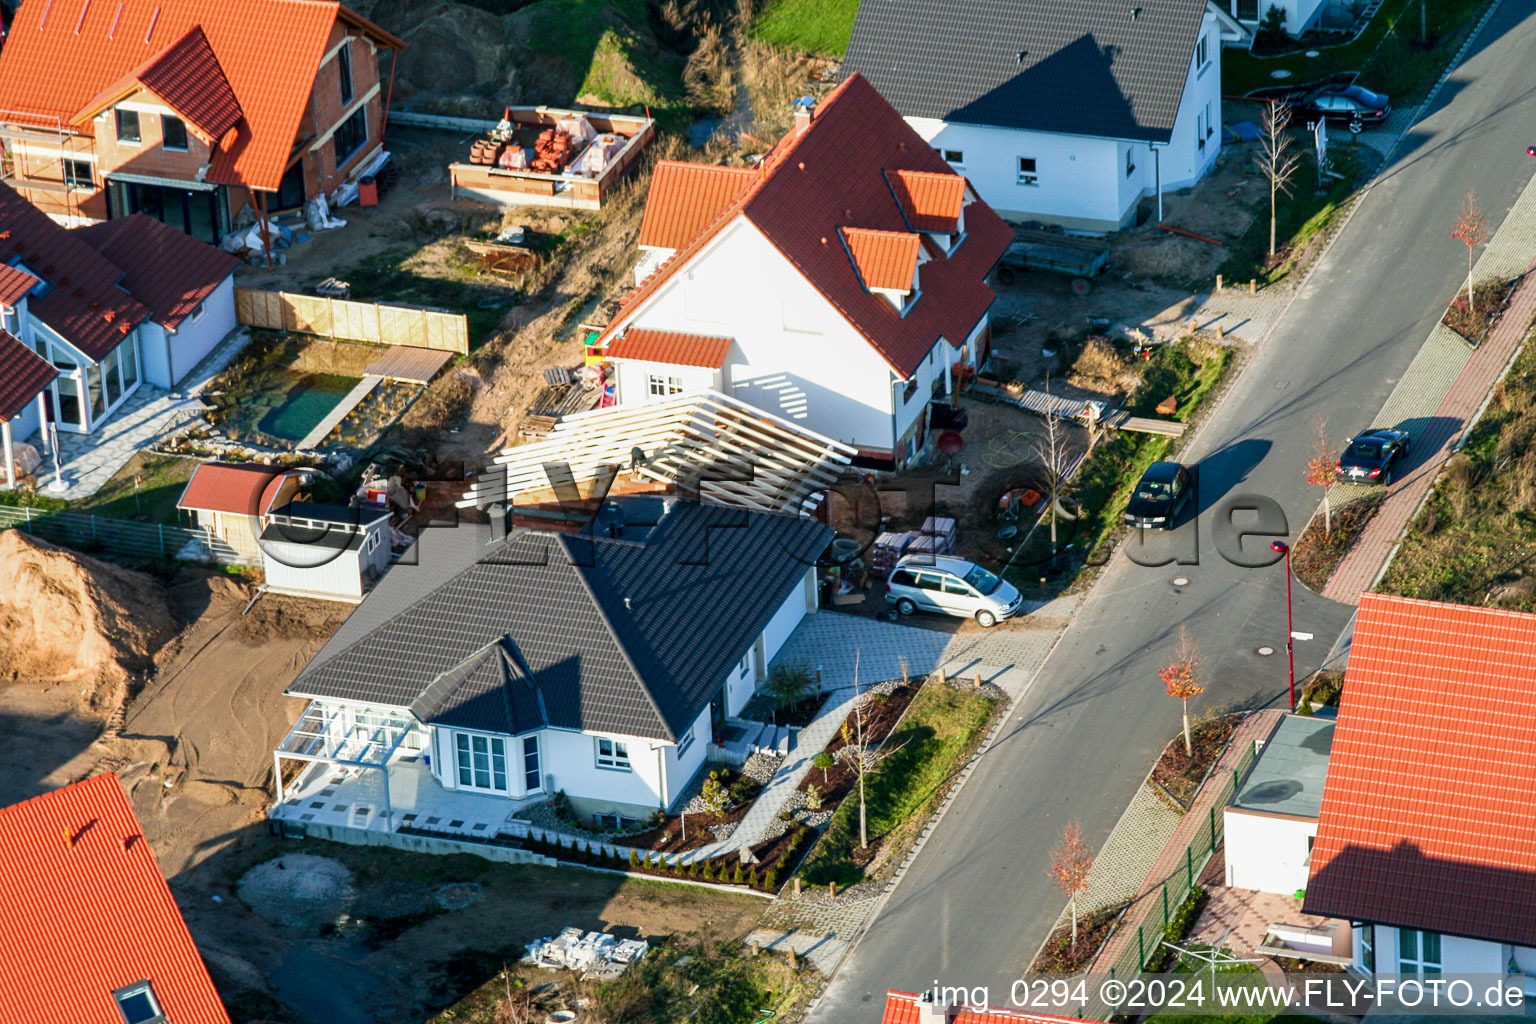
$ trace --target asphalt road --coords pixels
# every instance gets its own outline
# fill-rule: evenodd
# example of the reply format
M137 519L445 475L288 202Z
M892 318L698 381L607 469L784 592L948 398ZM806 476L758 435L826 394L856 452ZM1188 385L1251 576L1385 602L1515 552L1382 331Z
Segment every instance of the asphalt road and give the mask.
M1409 135L1297 297L1185 455L1201 463L1199 564L1143 569L1121 552L1020 702L1010 723L832 982L810 1020L846 1024L878 1020L887 988L921 991L935 984L988 986L997 1006L1047 934L1064 902L1044 874L1049 851L1067 821L1078 818L1095 849L1106 839L1161 746L1178 731L1180 710L1156 678L1184 625L1205 654L1207 692L1195 707L1258 706L1285 699L1284 576L1280 566L1244 570L1226 562L1214 551L1210 510L1230 494L1265 494L1279 503L1294 534L1318 504L1318 490L1301 483L1319 414L1340 438L1366 426L1408 366L1465 274L1464 251L1449 235L1466 191L1474 187L1492 225L1499 225L1536 165L1523 151L1536 137L1536 0L1505 0ZM1320 665L1353 611L1296 587L1296 628L1318 638L1296 644L1298 676ZM1253 653L1262 644L1280 649L1270 658ZM1248 551L1268 547L1265 538L1247 542Z

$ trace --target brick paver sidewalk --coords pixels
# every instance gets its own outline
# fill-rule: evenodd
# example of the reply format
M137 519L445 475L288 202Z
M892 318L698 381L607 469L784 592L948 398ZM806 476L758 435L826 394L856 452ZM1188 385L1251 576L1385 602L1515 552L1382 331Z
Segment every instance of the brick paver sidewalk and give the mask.
M1107 971L1111 965L1117 965L1136 947L1140 926L1153 911L1161 912L1161 904L1145 898L1165 881L1184 869L1186 850L1209 828L1212 811L1226 796L1225 782L1255 741L1266 738L1284 712L1277 709L1268 709L1249 715L1240 725L1229 744L1146 877L1134 901L1097 957L1091 971Z
M1469 426L1520 347L1536 314L1536 275L1526 277L1518 287L1504 316L1466 363L1421 436L1415 439L1417 467L1391 487L1383 504L1334 573L1323 593L1327 598L1357 605L1360 594L1373 586L1387 564L1415 512L1429 492L1457 437Z

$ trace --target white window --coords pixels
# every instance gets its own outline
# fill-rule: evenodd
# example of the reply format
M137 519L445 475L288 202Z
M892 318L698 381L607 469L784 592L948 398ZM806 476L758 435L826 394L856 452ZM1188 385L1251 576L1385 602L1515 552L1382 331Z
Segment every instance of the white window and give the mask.
M456 746L458 781L460 787L496 792L506 792L508 788L505 743L502 738L459 733L456 736Z
M599 737L596 741L596 763L599 768L622 771L632 771L626 744L617 740Z
M944 160L949 163L956 166L960 166L964 164L964 156L963 151L950 149L942 149L940 152Z
M167 1020L160 1006L149 981L147 980L113 991L113 995L127 1024L163 1024Z
M621 830L638 824L638 819L615 814L593 814L593 822L599 828Z
M1208 37L1203 35L1198 39L1195 51L1195 64L1197 69L1202 70L1210 63L1208 44Z
M1208 102L1204 105L1205 123L1205 136L1208 137L1214 133L1214 125L1210 103Z
M688 748L693 744L695 736L694 728L690 727L678 740L676 750L677 757L681 757Z
M1441 936L1435 932L1401 928L1398 933L1400 971L1404 974L1414 974L1437 975L1441 973Z
M1135 147L1128 146L1126 152L1126 161L1125 173L1128 178L1133 174L1136 168L1135 159Z
M750 651L741 658L738 668L738 672L743 676L749 675L751 654Z
M1036 159L1031 157L1019 157L1017 163L1017 184L1024 186L1038 186L1037 164Z
M378 532L371 532L364 544L364 551L371 552L377 548L380 536Z
M537 736L526 736L522 740L523 763L525 792L530 793L536 792L542 789L542 781L539 746Z
M1375 974L1375 926L1371 924L1366 924L1359 927L1361 955L1360 960L1362 968L1369 973Z
M206 312L206 300L198 303L191 314L192 321L195 323L199 322L204 316Z
M669 376L652 374L648 376L648 394L653 397L664 397L682 392L683 388L683 382L681 378L676 376Z

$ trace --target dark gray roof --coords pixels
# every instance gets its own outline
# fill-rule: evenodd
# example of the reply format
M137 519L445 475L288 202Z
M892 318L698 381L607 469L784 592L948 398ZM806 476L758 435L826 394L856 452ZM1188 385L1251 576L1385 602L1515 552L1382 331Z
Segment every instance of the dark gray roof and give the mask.
M300 501L292 501L273 510L271 516L305 519L352 526L369 525L389 516L389 509L363 506L350 506L327 503L319 503Z
M515 646L504 638L489 645L434 680L411 705L412 712L423 722L482 731L515 734L536 729L548 724L542 695L535 690L526 672L518 662Z
M810 519L675 500L653 528L614 538L518 529L503 541L488 543L489 530L472 526L423 531L419 565L396 565L288 689L291 694L421 708L429 714L488 715L482 694L496 663L484 653L504 637L533 694L542 698L544 720L551 726L674 740L688 728L830 540L831 529ZM620 499L620 505L643 516L660 510L655 499ZM468 695L446 696L445 672L468 690ZM513 706L513 723L524 720Z
M1319 815L1336 722L1330 719L1287 714L1266 741L1232 801L1232 807L1261 812L1292 815L1316 819Z
M1162 143L1170 139L1206 4L1205 0L862 0L842 70L864 75L902 115L974 124Z

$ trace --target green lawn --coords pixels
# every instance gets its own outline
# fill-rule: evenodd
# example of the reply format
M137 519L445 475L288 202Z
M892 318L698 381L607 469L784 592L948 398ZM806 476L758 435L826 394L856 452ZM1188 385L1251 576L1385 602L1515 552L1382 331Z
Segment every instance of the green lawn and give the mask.
M1341 72L1360 72L1362 85L1391 95L1396 105L1420 100L1463 40L1463 32L1487 6L1487 0L1434 0L1427 6L1429 47L1419 42L1420 0L1387 0L1365 31L1351 43L1318 50L1318 57L1307 58L1305 49L1279 57L1263 58L1235 48L1222 51L1222 92L1240 96L1256 89L1307 84ZM1284 78L1273 77L1276 70L1291 72Z
M1173 442L1165 436L1118 430L1099 443L1080 467L1068 492L1079 506L1079 519L1059 527L1059 543L1074 569L1085 563L1102 564L1121 531L1120 517L1132 488L1149 465L1168 456ZM1144 371L1142 383L1126 405L1133 415L1155 417L1155 406L1167 397L1175 397L1178 409L1171 418L1186 423L1221 380L1230 361L1231 349L1187 339L1158 349ZM1012 583L1035 590L1050 557L1049 531L1044 524L1032 533L1026 547L1016 555L1007 576Z
M1536 612L1536 514L1531 511L1536 505L1536 348L1530 335L1504 382L1497 387L1487 409L1462 450L1449 460L1377 590L1403 596Z
M867 782L868 830L872 846L882 839L890 839L905 826L922 824L935 809L947 782L973 749L995 706L981 695L932 683L921 690L909 706L900 728L887 739L883 749L892 752ZM807 857L800 871L803 878L812 884L850 885L863 879L866 859L857 851L859 802L856 789L837 809L824 836Z
M832 57L841 57L847 49L860 0L769 0L753 26L753 34L763 42L792 51L801 51Z
M45 491L34 494L0 491L0 504L99 515L138 522L171 525L185 525L175 506L198 463L195 459L173 456L164 456L140 451L101 488L88 498L72 501L52 497ZM44 480L52 480L51 460L45 463Z

